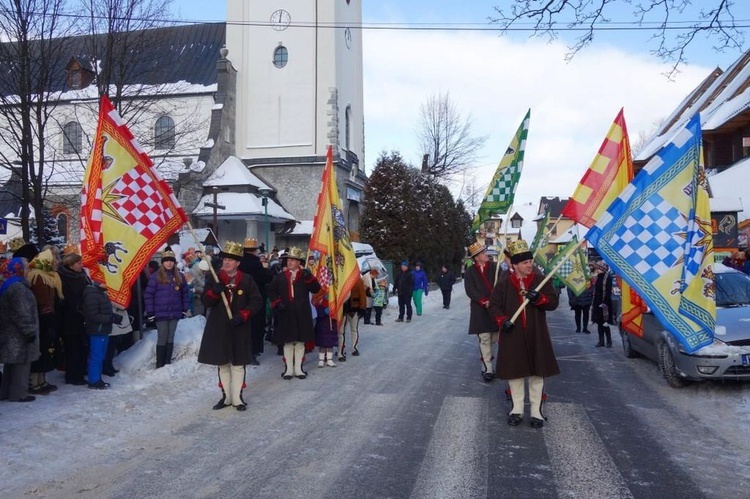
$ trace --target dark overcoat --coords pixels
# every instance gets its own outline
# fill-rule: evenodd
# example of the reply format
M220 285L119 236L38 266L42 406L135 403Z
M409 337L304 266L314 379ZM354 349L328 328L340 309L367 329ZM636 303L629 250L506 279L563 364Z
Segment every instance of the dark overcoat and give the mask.
M92 336L107 336L111 334L113 327L113 307L105 289L95 284L90 284L84 289L83 298L85 329L86 334Z
M83 297L83 294L86 287L90 284L90 280L85 272L77 272L67 267L63 266L57 271L61 279L64 298L60 304L60 323L63 335L69 337L84 337Z
M568 286L567 291L570 307L572 310L579 309L587 309L591 307L593 299L593 286L589 285L580 295L576 296L572 290Z
M464 285L465 291L470 300L470 319L468 333L473 334L487 333L497 331L498 327L490 314L488 309L485 305L489 302L495 276L496 262L488 262L483 268L475 263L466 269L464 280Z
M313 342L315 337L309 293L315 294L321 289L321 285L311 274L305 279L303 269L299 268L293 281L291 277L292 273L288 269L275 276L268 289L268 297L272 307L277 311L277 322L274 328L273 338L275 343L280 344L295 342Z
M39 320L36 301L29 284L25 279L10 285L0 298L0 363L7 364L24 364L33 362L40 357L39 344Z
M414 275L408 269L406 272L400 271L396 276L394 282L394 291L399 297L411 299L415 284L414 279Z
M607 306L609 317L606 319L611 319L613 310L612 307L612 281L610 272L597 273L594 286L592 309L592 322L602 325L609 321L605 319L601 304Z
M229 301L232 315L242 317L242 323L237 326L230 326L226 308L220 295L215 294L212 288L215 282L213 276L207 274L205 288L201 299L204 306L212 308L205 327L198 355L198 362L205 364L221 366L226 364L239 365L248 365L252 359L252 348L249 321L253 315L262 313L262 299L257 286L249 276L238 271L232 280L224 271L218 271L218 279L228 287L223 293Z
M552 345L546 321L546 312L555 310L559 303L557 294L551 281L548 281L540 291L541 296L539 305L529 304L515 321L515 326L511 332L500 334L495 376L502 379L514 379L532 376L549 377L560 373ZM506 319L510 319L522 303L523 298L520 292L520 281L514 273L504 273L491 293L489 311L496 324L495 329ZM536 289L543 278L540 274L533 273L524 279L525 289Z

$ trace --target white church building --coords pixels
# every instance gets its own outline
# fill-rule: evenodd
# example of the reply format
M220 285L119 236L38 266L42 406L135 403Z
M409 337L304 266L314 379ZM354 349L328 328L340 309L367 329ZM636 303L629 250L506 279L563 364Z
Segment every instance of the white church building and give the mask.
M147 30L136 64L145 66L125 85L142 100L146 94L150 105L131 121L126 111L123 117L160 172L174 187L175 193L196 227L212 228L221 242L254 237L270 246L308 245L328 145L333 147L340 196L352 239L357 240L364 182L364 138L361 0L227 0L227 22L165 27ZM96 81L99 69L109 63L90 54L91 34L69 44L71 54L60 61L61 82L52 95L56 102L53 122L60 126L49 125L45 145L46 203L58 220L59 230L70 241L77 241L77 198L96 125L98 96ZM21 206L17 198L18 177L11 160L0 168L0 218L8 218L9 229L18 222ZM4 156L12 159L13 150L0 145Z

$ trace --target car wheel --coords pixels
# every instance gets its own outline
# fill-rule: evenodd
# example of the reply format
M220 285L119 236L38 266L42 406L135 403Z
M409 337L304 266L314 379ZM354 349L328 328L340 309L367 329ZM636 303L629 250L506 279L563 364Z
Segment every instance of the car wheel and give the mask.
M640 356L640 354L632 348L632 345L630 341L629 333L625 332L621 334L624 353L627 358L636 358Z
M688 385L688 381L680 376L677 370L671 350L666 342L662 342L659 346L659 366L665 379L669 385L674 388L682 388Z

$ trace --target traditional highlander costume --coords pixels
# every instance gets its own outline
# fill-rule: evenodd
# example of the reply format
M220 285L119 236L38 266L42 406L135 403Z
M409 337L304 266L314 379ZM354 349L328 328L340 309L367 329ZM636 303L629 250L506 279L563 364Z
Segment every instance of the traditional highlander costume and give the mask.
M285 270L275 276L268 289L268 297L272 307L277 315L277 322L274 328L274 341L278 344L283 344L283 351L285 367L282 377L288 380L294 377L305 380L306 374L302 368L306 342L313 342L315 337L309 293L315 294L321 289L321 285L308 269L304 269L300 266L305 260L301 250L294 246L285 256L288 262Z
M478 242L474 242L469 248L469 254L475 263L466 269L464 280L465 291L470 300L470 320L468 333L477 335L479 344L483 380L489 382L494 379L494 375L492 362L494 358L494 348L498 341L498 327L488 311L490 295L493 289L496 269L496 263L489 261L485 246Z
M337 344L339 361L346 361L346 329L350 331L352 356L359 356L358 343L359 336L358 331L358 325L360 316L364 315L367 307L367 299L365 286L362 280L358 278L353 285L351 292L350 297L344 304L343 324L338 331L338 337Z
M237 269L242 257L242 246L235 242L227 242L219 255L222 260L222 267L218 274L218 282L211 276L207 276L205 290L202 298L203 306L212 308L206 323L198 355L198 362L218 366L219 386L223 392L219 402L212 407L215 411L232 405L239 411L246 411L246 406L242 394L245 384L245 366L251 362L252 352L250 331L248 322L254 314L262 313L262 300L257 287L251 278ZM221 295L226 296L232 316L230 320Z
M546 311L556 310L558 303L558 296L551 282L547 282L538 293L536 289L544 277L533 271L533 257L525 241L519 240L509 245L511 263L514 271L502 276L490 295L489 312L501 329L496 370L496 377L509 381L513 403L513 407L508 417L508 424L515 427L523 420L525 391L525 379L528 378L529 396L531 411L531 427L542 428L544 419L542 408L544 378L559 374L559 369L552 346L546 322ZM520 314L515 323L510 320L526 297L530 303Z
M251 276L259 290L263 304L262 310L258 314L254 314L250 319L251 337L253 358L251 364L254 365L260 365L256 357L264 351L264 341L266 333L266 313L267 287L274 276L273 272L267 268L265 268L258 255L259 249L259 244L256 238L246 238L244 242L244 253L239 268L243 273Z

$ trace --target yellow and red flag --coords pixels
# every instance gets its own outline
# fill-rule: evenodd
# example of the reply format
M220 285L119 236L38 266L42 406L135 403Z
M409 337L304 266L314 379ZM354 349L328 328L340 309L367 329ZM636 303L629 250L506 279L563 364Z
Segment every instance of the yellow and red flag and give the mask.
M587 227L592 227L611 203L630 182L633 178L632 154L623 110L621 108L597 154L582 179L571 198L562 211L564 215ZM621 327L627 331L640 337L643 333L642 324L642 312L644 305L642 301L626 282L618 279L621 284Z
M323 292L327 294L331 318L337 319L340 328L343 315L343 304L349 297L356 280L360 278L360 271L348 232L338 190L333 161L332 147L329 146L322 178L322 186L318 198L316 213L313 224L313 231L309 247L311 255L315 256L315 262L310 269L320 282Z
M621 108L597 154L576 189L574 193L562 211L563 215L589 228L593 226L605 210L627 185L633 177L633 170L631 150L623 110Z
M92 151L84 176L81 198L80 227L81 253L84 265L93 279L107 284L110 300L121 307L127 307L131 297L130 290L142 269L161 245L188 220L170 187L155 170L153 163L140 146L107 97L101 96L98 123Z

